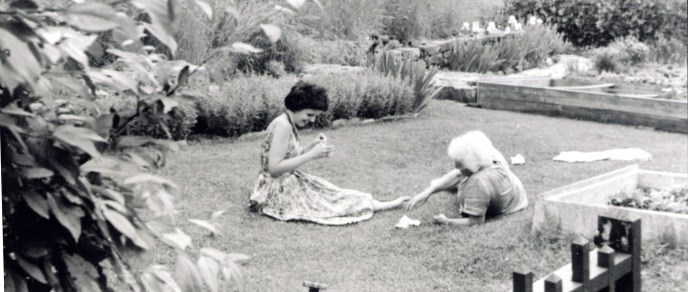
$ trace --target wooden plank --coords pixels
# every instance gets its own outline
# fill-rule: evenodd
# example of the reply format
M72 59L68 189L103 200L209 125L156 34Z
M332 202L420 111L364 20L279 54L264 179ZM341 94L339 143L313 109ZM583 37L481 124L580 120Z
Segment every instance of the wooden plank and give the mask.
M490 98L486 99L481 96L480 90L478 90L478 105L484 108L500 110L505 110L548 115L551 116L560 116L577 119L636 126L644 126L672 132L688 133L688 118L679 118L638 113L589 108L576 106L568 106L555 104L523 101L507 99Z
M478 104L482 103L481 99L507 99L527 102L544 103L579 107L612 110L626 112L639 113L680 118L687 118L688 109L688 105L685 101L661 99L636 97L626 97L622 95L606 93L602 93L561 89L554 87L545 87L518 85L511 85L478 81Z
M586 85L574 86L560 86L552 87L556 89L571 90L581 90L590 89L607 88L611 88L616 86L615 84L611 83L607 83L603 84Z
M606 279L606 288L601 291L612 292L616 291L615 286L615 281L619 277L615 275L615 271L616 272L614 259L615 251L610 247L606 245L599 249L597 253L598 257L597 265L602 268L606 268L608 272Z
M563 292L563 282L561 278L560 278L555 274L551 274L551 275L544 279L544 291L547 292Z

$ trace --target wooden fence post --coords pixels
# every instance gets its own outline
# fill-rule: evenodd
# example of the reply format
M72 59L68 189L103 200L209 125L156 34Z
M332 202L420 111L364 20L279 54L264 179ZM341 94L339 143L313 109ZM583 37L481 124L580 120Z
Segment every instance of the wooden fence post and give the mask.
M571 244L572 281L576 282L581 283L583 287L583 291L589 291L590 271L590 263L588 241L583 238L579 237Z
M513 272L513 292L533 292L533 280L534 276L533 272L526 268L522 268L521 270L517 270Z
M615 250L608 246L609 245L605 245L598 250L597 266L608 269L608 279L607 287L601 290L603 292L612 292L616 291L615 286L615 279L617 278L614 260L615 254Z
M562 292L563 290L563 286L562 279L558 276L555 274L550 274L544 281L544 286L545 292Z
M617 283L617 291L624 291L641 292L641 262L641 222L639 218L637 220L630 222L630 227L628 230L627 238L629 247L629 252L631 255L632 272L622 277Z
M308 287L310 289L307 291L312 292L319 292L322 288L322 290L326 290L327 289L327 285L319 283L314 282L304 281L303 284L304 287Z

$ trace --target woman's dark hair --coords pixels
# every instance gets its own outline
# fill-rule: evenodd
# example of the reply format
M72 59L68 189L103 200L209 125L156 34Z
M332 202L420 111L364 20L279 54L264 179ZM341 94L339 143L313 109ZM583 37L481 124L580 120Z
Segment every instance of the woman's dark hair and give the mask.
M311 83L304 81L298 81L291 89L288 95L285 97L284 102L287 109L293 112L309 109L316 110L327 111L328 107L328 97L326 89Z

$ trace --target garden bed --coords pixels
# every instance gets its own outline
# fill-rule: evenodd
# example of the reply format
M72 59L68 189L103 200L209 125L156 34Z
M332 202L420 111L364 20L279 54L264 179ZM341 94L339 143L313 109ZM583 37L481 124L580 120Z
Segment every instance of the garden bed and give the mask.
M532 229L533 233L573 233L589 238L595 235L596 230L590 230L589 226L594 226L598 215L616 218L622 220L629 220L642 219L643 224L642 233L642 241L669 240L688 247L688 214L681 214L607 205L611 198L621 192L632 192L641 187L662 189L685 185L688 181L688 174L683 174L653 171L639 169L638 165L633 165L585 180L541 194L535 206Z
M525 78L482 80L477 81L477 104L484 108L526 112L612 123L650 127L667 131L688 133L688 103L684 100L674 100L665 98L667 93L651 90L638 86L593 83L574 79L554 80L550 78L533 77Z

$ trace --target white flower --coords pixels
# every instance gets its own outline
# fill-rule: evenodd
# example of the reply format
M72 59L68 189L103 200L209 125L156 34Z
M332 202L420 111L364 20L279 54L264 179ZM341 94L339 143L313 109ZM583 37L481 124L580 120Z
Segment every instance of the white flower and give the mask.
M504 31L505 34L507 34L511 33L511 28L510 27L506 27Z
M531 15L528 18L527 25L536 25L537 23L536 17Z
M472 23L472 30L475 32L481 32L480 24L481 23L477 21Z
M468 22L464 22L461 28L461 30L470 30L470 23Z
M536 21L536 23L538 26L543 24L543 20L541 18L537 18Z
M518 22L515 17L516 16L513 15L509 16L508 23L509 24L513 24L518 23Z
M522 25L521 23L518 23L514 24L514 31L523 31Z

